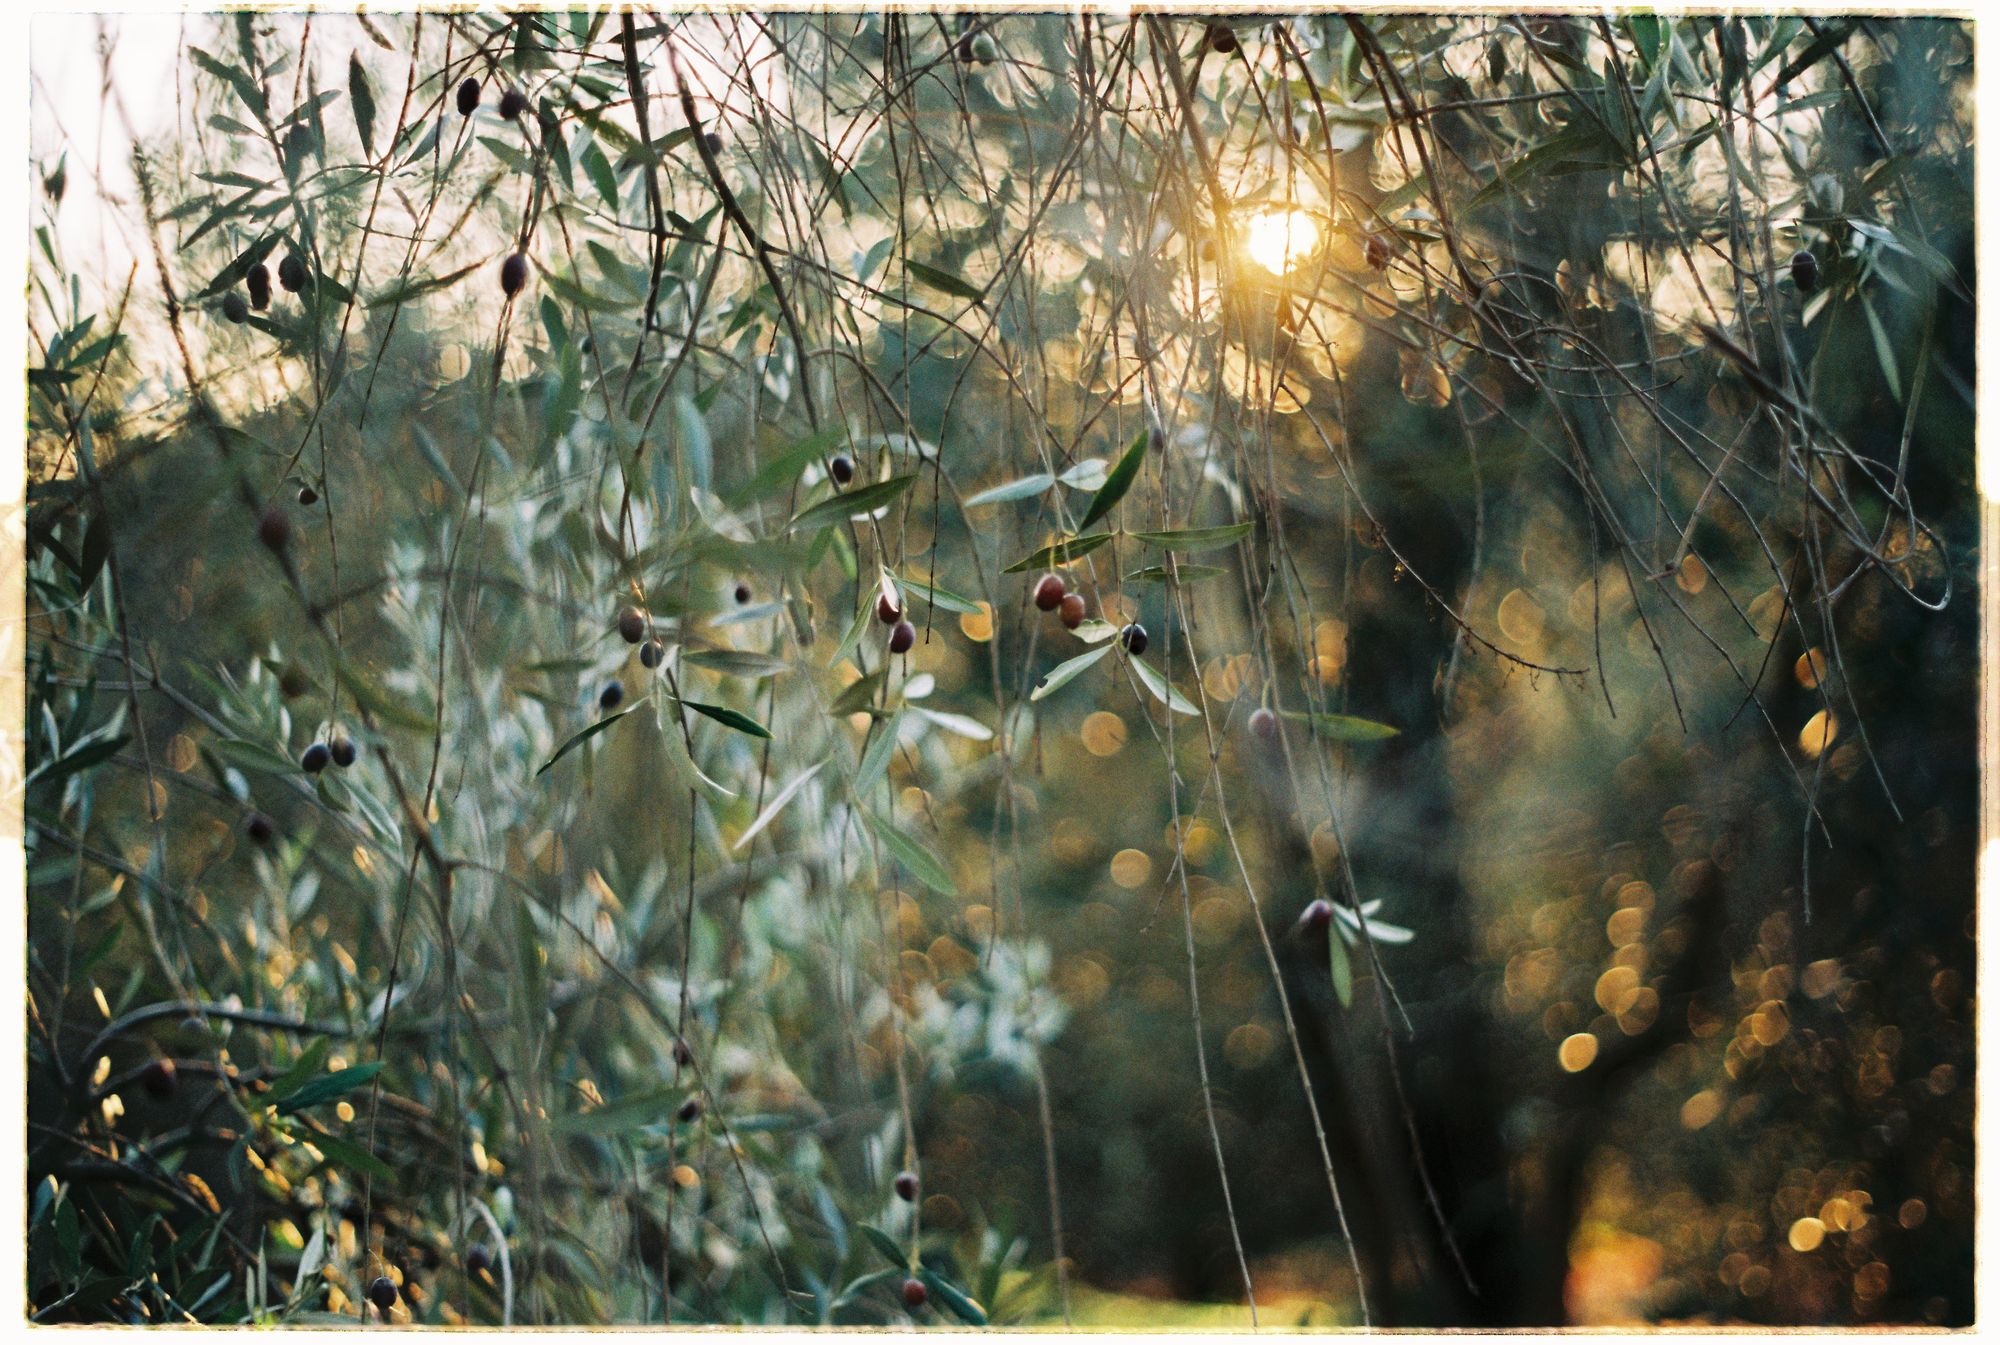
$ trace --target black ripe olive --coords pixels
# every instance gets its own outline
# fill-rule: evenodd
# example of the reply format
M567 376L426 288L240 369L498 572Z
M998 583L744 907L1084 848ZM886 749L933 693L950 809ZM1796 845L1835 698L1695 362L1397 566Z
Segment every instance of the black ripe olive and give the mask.
M1333 908L1330 902L1322 898L1313 901L1306 907L1299 918L1298 927L1303 934L1314 936L1324 935L1333 918Z
M907 620L899 620L892 629L888 645L889 653L894 654L904 654L913 646L916 636L914 625Z
M691 1123L700 1117L702 1110L702 1104L699 1096L691 1096L679 1106L676 1115L678 1120L682 1123Z
M330 747L331 757L335 765L344 769L353 765L359 753L351 739L345 736L340 736L332 740Z
M280 508L274 505L264 511L257 524L257 535L265 546L274 551L281 551L289 544L292 529L289 518Z
M746 604L751 600L753 593L751 586L746 582L738 582L733 588L733 596L736 603L740 604Z
M914 1202L919 1190L919 1180L914 1172L904 1171L897 1175L893 1183L893 1188L897 1196L907 1202Z
M704 133L704 142L710 154L718 154L722 151L724 144L722 137L716 133L711 131Z
M617 627L620 635L628 644L638 644L645 638L648 625L646 614L636 606L627 606L620 611L617 620Z
M1811 293L1819 286L1819 266L1816 258L1810 250L1802 250L1795 254L1790 263L1790 271L1796 287L1802 293Z
M281 694L288 699L293 699L305 694L311 687L310 679L304 669L294 665L287 665L281 673L279 683Z
M623 701L624 693L622 683L614 679L606 684L598 698L600 707L607 711L615 709Z
M316 489L311 484L306 484L298 491L298 501L300 505L309 507L317 503L320 497Z
M269 308L271 293L271 277L268 267L261 262L250 268L246 276L246 284L250 299L251 306L258 311L263 311Z
M902 619L902 610L887 594L880 594L876 606L876 615L881 623L893 626Z
M456 97L457 109L462 116L470 117L478 107L481 99L481 87L477 79L469 77L458 86Z
M519 293L525 285L528 273L528 263L524 254L517 252L508 256L503 262L500 277L502 290L506 296L511 297Z
M304 263L297 254L287 254L280 262L278 272L279 282L286 291L294 293L300 292L306 284L307 274Z
M829 471L832 479L836 484L844 486L850 482L854 475L854 464L851 458L843 454L835 456L830 462Z
M383 1275L375 1278L370 1284L367 1291L368 1298L381 1312L386 1313L396 1304L399 1295L395 1283L389 1276Z
M517 89L510 88L503 93L498 110L501 117L510 121L517 119L527 106L527 96Z
M491 1257L484 1244L475 1244L467 1251L465 1263L468 1273L478 1275L487 1271L491 1263Z
M1365 248L1366 263L1373 269L1379 271L1385 270L1390 263L1392 256L1391 244L1380 232L1371 232L1367 237Z
M149 1062L142 1071L141 1082L146 1093L155 1099L164 1100L173 1096L178 1086L177 1070L173 1060L162 1058Z
M249 307L243 296L232 291L223 297L221 311L225 319L234 324L245 323L249 314Z
M1233 29L1224 24L1211 24L1207 31L1207 41L1210 48L1219 54L1226 55L1232 54L1238 50L1238 40Z
M331 758L330 748L324 742L313 742L303 753L300 759L301 768L309 773L317 774L325 769Z
M664 656L664 646L660 640L652 639L641 645L639 656L643 666L649 669L656 669L662 664Z
M1137 623L1131 623L1124 627L1119 635L1127 651L1134 656L1144 654L1148 644L1148 636L1143 626Z
M275 834L274 826L270 819L261 813L253 812L245 819L245 831L251 840L259 844L265 844L272 840Z

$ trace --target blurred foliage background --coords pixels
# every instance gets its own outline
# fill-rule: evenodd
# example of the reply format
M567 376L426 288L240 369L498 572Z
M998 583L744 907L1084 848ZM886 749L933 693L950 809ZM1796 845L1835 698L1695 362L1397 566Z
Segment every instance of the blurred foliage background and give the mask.
M254 16L37 20L26 733L15 771L29 846L28 1300L37 1321L1498 1326L1667 1322L1967 1324L1971 1318L1976 649L1971 38L1960 22L1814 17L616 13ZM49 93L56 62L92 62L89 136ZM167 79L121 81L142 41Z

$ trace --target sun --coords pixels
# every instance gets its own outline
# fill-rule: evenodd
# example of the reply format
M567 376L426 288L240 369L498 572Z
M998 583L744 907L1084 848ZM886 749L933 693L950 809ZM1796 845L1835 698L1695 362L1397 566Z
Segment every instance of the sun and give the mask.
M1273 274L1285 274L1315 250L1320 240L1320 224L1308 211L1294 207L1280 207L1263 211L1248 222L1245 237L1245 248L1252 261Z

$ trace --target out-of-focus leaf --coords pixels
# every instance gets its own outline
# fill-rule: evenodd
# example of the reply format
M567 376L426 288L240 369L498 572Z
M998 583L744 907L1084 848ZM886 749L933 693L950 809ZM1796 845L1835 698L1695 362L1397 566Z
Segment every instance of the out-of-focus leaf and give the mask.
M1146 545L1179 553L1197 553L1229 545L1248 535L1253 525L1248 521L1223 526L1162 532L1133 532L1128 535Z
M384 1061L374 1061L320 1075L301 1086L288 1098L276 1106L279 1115L289 1115L307 1108L335 1100L372 1080L383 1069Z
M863 809L863 815L885 847L912 876L947 898L957 896L957 890L942 862L926 848L889 821L870 810Z
M827 763L823 760L793 777L765 806L758 816L735 841L731 849L741 849L750 843Z
M1393 726L1352 716L1327 713L1316 714L1300 711L1284 711L1284 717L1298 721L1309 722L1318 735L1337 741L1361 742L1381 740L1398 735L1399 730Z
M959 277L916 261L909 261L905 264L910 274L927 285L949 294L976 302L983 301L984 291Z
M1037 473L979 492L965 501L965 507L970 508L1003 502L1030 498L1042 494L1054 484L1056 478L1046 473Z
M372 139L376 110L372 87L364 68L356 53L350 55L349 80L350 103L356 120L359 137L366 151L373 154Z
M909 489L917 479L915 472L846 491L812 505L796 514L786 526L787 532L820 527L872 512L889 504Z

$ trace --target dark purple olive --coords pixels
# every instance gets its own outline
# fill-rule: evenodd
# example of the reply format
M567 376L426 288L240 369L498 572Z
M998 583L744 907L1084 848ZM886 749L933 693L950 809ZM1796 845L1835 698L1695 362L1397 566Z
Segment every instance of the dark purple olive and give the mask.
M907 1202L915 1202L920 1186L919 1179L913 1171L903 1171L896 1176L893 1183L893 1188L897 1196Z
M517 252L508 256L503 262L500 278L503 292L506 296L511 297L519 293L525 286L528 274L528 263L524 254Z
M617 628L621 637L629 644L638 644L646 637L648 626L647 616L640 608L628 605L619 612L617 619Z
M1810 250L1802 250L1795 254L1790 263L1790 271L1796 287L1803 294L1812 293L1819 285L1819 266L1816 258Z
M648 669L657 669L664 660L664 645L659 639L653 639L644 643L640 648L639 656L642 665Z
M892 629L888 644L889 651L892 655L905 653L915 644L916 632L914 625L906 619L897 622Z
M902 609L885 594L878 596L876 607L877 618L882 624L893 625L902 620Z
M1267 708L1260 707L1251 714L1248 721L1249 727L1255 737L1268 741L1278 738L1280 728L1278 718L1274 712Z
M687 1067L693 1062L693 1052L684 1039L676 1037L672 1050L674 1061L679 1067Z
M1299 918L1298 927L1302 933L1311 936L1323 936L1333 920L1333 908L1330 902L1322 898L1309 903Z
M702 1110L702 1104L699 1096L691 1096L679 1106L676 1114L677 1120L683 1124L692 1123L700 1117Z
M1056 575L1051 574L1043 577L1036 586L1033 593L1034 604L1040 610L1046 612L1055 610L1061 605L1066 594L1066 585L1062 578Z
M1213 24L1208 27L1206 37L1208 46L1218 54L1227 55L1232 54L1238 50L1238 40L1232 28L1225 24Z
M829 464L829 470L832 480L843 487L853 479L855 467L851 458L843 454L833 457Z
M243 296L232 291L222 298L221 311L225 319L234 324L245 323L249 314L249 308Z
M270 843L275 834L274 826L269 818L260 813L252 812L245 820L245 833L252 841L261 845Z
M1143 626L1137 623L1132 623L1125 626L1120 633L1121 640L1128 652L1134 656L1143 655L1148 644L1148 636Z
M258 263L251 267L246 276L246 286L249 294L251 306L258 311L268 310L271 297L271 278L269 269L264 263Z
M324 770L331 760L331 751L324 742L314 742L305 749L300 759L300 767L308 773L316 774Z
M1367 237L1365 245L1365 256L1367 264L1374 270L1381 271L1387 268L1392 258L1392 249L1386 238L1380 232L1371 232Z
M478 79L469 77L459 85L456 95L456 108L462 116L469 117L475 112L481 100L481 87Z
M274 505L263 512L257 524L257 535L266 547L274 551L283 551L291 539L292 526L288 517L279 507Z
M517 89L510 88L503 93L498 109L499 115L503 118L511 121L517 119L527 106L527 96Z
M317 503L320 497L318 491L310 484L303 485L298 494L298 501L300 505L309 507Z
M734 599L739 605L746 604L751 600L753 593L751 586L746 582L738 582L735 586L733 592Z
M381 1312L386 1313L395 1306L399 1296L397 1286L389 1276L383 1275L375 1278L370 1284L367 1291L368 1298Z
M469 1274L478 1275L485 1273L491 1265L491 1255L483 1244L474 1244L467 1252L465 1260L466 1269Z
M1060 618L1065 627L1072 630L1078 629L1087 616L1087 605L1082 595L1077 593L1070 593L1061 599L1058 610Z
M303 262L297 254L287 254L280 262L278 270L279 283L287 292L298 293L303 289L307 280L307 273Z
M602 710L609 711L615 709L624 700L624 689L620 681L613 679L606 684L599 695L598 702Z
M704 133L704 143L711 154L718 154L722 151L724 144L722 137L713 131Z
M303 669L295 665L287 665L280 674L279 685L281 693L286 699L293 699L305 694L311 687L310 678Z
M928 1299L928 1290L921 1280L913 1277L905 1280L902 1287L902 1297L907 1307L913 1310L923 1307Z
M357 748L350 738L342 736L332 740L330 747L331 756L334 764L344 769L353 765L358 755Z
M164 1100L173 1096L178 1088L177 1068L171 1059L156 1059L146 1065L141 1074L141 1084L148 1095L158 1100Z

